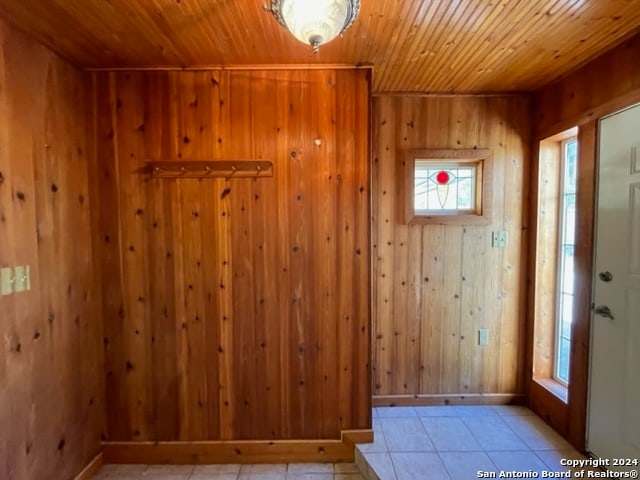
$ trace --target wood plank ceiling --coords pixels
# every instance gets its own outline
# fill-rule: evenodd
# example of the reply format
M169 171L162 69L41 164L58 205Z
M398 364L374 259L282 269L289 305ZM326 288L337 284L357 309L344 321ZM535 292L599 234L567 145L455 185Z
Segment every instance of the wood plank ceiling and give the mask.
M637 32L640 25L640 0L363 0L360 15L344 37L322 47L318 56L287 33L264 9L269 0L79 0L0 0L0 15L77 65L89 68L136 68L303 64L369 64L375 66L373 92L426 92L455 93L511 91L531 91L551 82Z

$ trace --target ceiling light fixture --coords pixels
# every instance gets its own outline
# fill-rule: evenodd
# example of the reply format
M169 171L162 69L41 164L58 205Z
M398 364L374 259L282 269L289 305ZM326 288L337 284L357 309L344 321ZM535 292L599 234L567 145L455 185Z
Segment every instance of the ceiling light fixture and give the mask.
M270 11L280 24L289 30L298 40L311 46L317 55L319 46L329 42L342 33L352 24L358 13L360 6L360 0L270 0Z

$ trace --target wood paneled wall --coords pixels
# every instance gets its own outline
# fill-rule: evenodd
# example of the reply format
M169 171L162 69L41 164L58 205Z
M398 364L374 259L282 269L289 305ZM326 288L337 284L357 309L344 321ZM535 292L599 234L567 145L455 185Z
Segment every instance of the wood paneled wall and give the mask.
M640 90L640 64L636 61L640 56L640 33L559 81L536 92L535 122L536 140L541 140L577 125L582 125L623 108L638 101L638 90Z
M637 61L640 56L640 34L627 41L556 83L536 92L535 105L533 182L532 189L534 193L538 190L538 146L540 141L578 125L578 177L576 215L576 236L577 242L575 254L576 284L575 310L572 331L570 366L570 380L567 404L533 381L530 400L533 409L580 449L585 448L588 386L589 376L590 310L593 272L592 265L594 240L595 190L597 166L597 123L599 118L636 103L640 102L640 66ZM533 280L537 272L535 252L532 248L530 275ZM535 346L531 343L529 348L527 371L531 371ZM533 338L533 323L538 320L532 317L529 323L530 338ZM532 213L533 220L538 213L534 207ZM533 206L537 203L534 196Z
M93 73L87 78L92 95L92 124L96 149L94 196L99 214L96 234L104 295L108 441L339 438L342 429L370 428L370 290L368 118L370 70L328 70ZM150 179L144 163L149 160L253 159L272 160L275 170L272 178Z
M82 74L52 53L0 22L0 266L30 265L31 291L0 297L0 478L18 480L73 479L100 450L100 437L104 421L104 391L101 317L92 261L89 190Z
M374 395L461 395L495 393L524 393L525 266L527 233L530 127L530 100L526 97L444 97L374 96L372 189L373 201L373 337ZM405 225L402 219L399 179L406 150L423 149L490 148L493 152L492 223L487 226L437 225ZM507 230L508 244L506 249L492 248L492 231ZM479 328L490 329L490 344L485 347L478 346Z

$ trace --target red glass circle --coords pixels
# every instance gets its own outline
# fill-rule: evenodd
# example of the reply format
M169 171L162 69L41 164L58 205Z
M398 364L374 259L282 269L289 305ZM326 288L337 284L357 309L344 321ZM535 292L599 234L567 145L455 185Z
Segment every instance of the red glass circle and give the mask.
M450 181L450 175L448 172L444 171L440 171L436 174L435 178L436 182L440 185L447 185Z

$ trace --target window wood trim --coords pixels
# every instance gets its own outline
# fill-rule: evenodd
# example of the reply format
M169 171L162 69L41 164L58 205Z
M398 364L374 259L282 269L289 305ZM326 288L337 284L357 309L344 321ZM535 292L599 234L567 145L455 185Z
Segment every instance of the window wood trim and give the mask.
M488 149L421 149L408 151L403 162L403 187L399 190L404 192L403 206L404 204L403 218L406 224L439 224L470 225L486 225L491 224L493 179L492 174L492 151ZM436 162L480 163L476 173L476 213L451 213L439 215L424 215L416 213L414 208L415 186L415 160L424 160Z
M562 402L567 403L569 386L562 383L555 378L556 368L558 308L558 288L561 282L558 272L560 244L562 180L563 143L574 137L579 142L578 127L573 127L553 136L540 140L537 150L537 168L535 183L535 242L533 253L535 263L533 275L533 323L532 380ZM569 378L572 383L573 354L570 354ZM575 194L579 196L580 180L578 177ZM579 221L577 212L576 221L576 236ZM578 163L580 160L580 147L578 153ZM572 344L575 337L572 329ZM573 312L576 319L577 310ZM579 288L575 285L574 292Z

